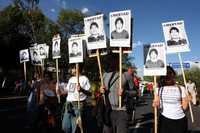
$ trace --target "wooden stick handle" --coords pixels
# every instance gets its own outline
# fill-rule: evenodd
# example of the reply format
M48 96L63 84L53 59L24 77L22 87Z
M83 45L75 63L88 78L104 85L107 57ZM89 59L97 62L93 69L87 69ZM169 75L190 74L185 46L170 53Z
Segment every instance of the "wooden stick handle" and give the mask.
M41 74L43 79L44 77L44 59L42 59L42 66L40 68Z
M24 79L27 80L26 77L26 62L24 62Z
M188 92L186 80L184 71L183 66L182 62L183 64L182 59L180 53L178 53L179 61L180 61L181 69L183 77L185 88L187 95L188 93ZM189 103L189 107L191 118L192 124L194 122L194 118L192 109L190 100Z
M119 51L120 51L119 54L119 89L122 89L122 49L120 46ZM123 107L122 106L122 102L121 104L122 99L120 95L119 97L119 108Z
M77 84L79 84L79 65L80 64L76 63L76 74L77 80ZM80 109L80 93L78 91L78 109Z
M83 133L83 129L82 124L81 114L80 114L77 119L78 119L78 123L77 123L81 131L81 133ZM77 84L79 84L79 65L80 64L76 63L76 72ZM80 112L80 92L78 92L78 108Z
M154 107L154 133L158 133L157 132L158 127L157 129L158 122L157 113L157 107ZM156 97L156 93L155 90L157 86L156 83L157 85L156 76L154 76L154 99Z
M101 86L103 86L104 85L103 80L103 76L101 66L100 56L99 49L96 50L97 59L99 70L100 78L101 82ZM102 97L103 95L104 104L106 105L105 95L103 93Z
M59 86L59 81L58 68L58 59L56 59L56 75L57 81L56 88L56 92L58 92ZM57 95L58 101L59 104L60 102L60 95Z
M103 85L103 77L102 73L101 64L100 58L99 49L97 49L96 52L98 64L100 77L101 83L102 87Z

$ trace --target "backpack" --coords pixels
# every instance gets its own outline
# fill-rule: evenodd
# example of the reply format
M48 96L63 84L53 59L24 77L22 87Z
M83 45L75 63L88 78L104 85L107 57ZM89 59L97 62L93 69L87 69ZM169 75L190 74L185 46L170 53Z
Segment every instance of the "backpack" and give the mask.
M137 90L136 85L135 87L133 80L131 79L127 79L129 78L125 75L127 74L124 74L125 82L126 80L125 87L124 102L125 102L127 111L128 114L132 114L133 110L135 110L136 100L137 94Z
M97 102L96 110L97 112L97 116L96 114L97 119L97 123L99 127L102 127L103 123L104 124L110 127L111 125L111 121L110 114L112 110L112 108L110 104L109 99L107 94L106 95L105 93L103 98L103 96L98 97ZM113 80L111 84L111 81L114 77L115 76L115 72L114 71L109 79L108 84L108 88L111 88L112 86L118 78L118 77ZM104 102L104 96L105 97L105 100ZM109 94L109 89L108 92Z

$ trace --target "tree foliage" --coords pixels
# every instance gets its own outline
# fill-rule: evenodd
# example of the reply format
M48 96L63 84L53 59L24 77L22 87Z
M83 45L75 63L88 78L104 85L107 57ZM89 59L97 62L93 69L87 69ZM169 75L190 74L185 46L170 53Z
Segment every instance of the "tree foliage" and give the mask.
M0 66L4 69L14 69L17 71L22 68L19 64L19 50L30 48L31 44L38 43L38 44L45 43L50 46L49 57L48 61L51 64L56 63L52 59L51 55L52 41L52 36L58 33L61 35L61 59L59 59L59 66L63 71L67 72L68 66L69 66L68 59L68 40L71 35L84 33L84 21L85 14L83 14L78 10L61 10L58 16L58 21L54 22L47 18L37 6L37 0L15 0L12 5L10 5L1 11L0 12L0 43L1 41L0 50L0 54L1 62ZM87 70L85 72L92 81L99 81L99 71L96 57L92 58L88 58L88 55L84 62L85 66ZM125 69L132 65L130 60L134 58L129 58L126 54L123 59L123 63L126 63L123 67ZM101 59L102 69L107 63L105 59ZM9 52L9 56L5 57ZM32 67L30 64L29 62L29 66Z
M19 50L29 48L31 44L36 43L44 43L51 44L51 39L54 33L57 32L57 25L51 21L38 9L35 10L30 12L22 8L19 3L15 3L5 8L4 10L0 11L0 43L1 41L0 49L1 67L4 69L8 69L13 68L18 69L19 65ZM5 55L7 56L5 59Z
M185 74L186 80L191 80L191 81L196 83L197 88L199 88L200 86L200 79L199 81L200 77L200 73L199 75L200 71L200 68L196 67L192 67L191 69L187 70L185 70ZM177 81L182 84L184 84L183 79L182 73L181 75L178 75L177 77Z
M83 34L84 32L84 27L83 29L84 24L83 20L84 16L80 11L76 10L61 10L59 14L57 23L58 23L61 29L61 31L63 34L64 39L66 39L70 37L70 35L77 34Z

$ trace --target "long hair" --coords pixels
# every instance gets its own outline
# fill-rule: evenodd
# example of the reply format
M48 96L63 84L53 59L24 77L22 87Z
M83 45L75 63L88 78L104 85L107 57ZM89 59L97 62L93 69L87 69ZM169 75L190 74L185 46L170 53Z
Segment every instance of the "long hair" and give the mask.
M168 66L167 67L167 72L166 76L161 76L160 79L160 86L163 87L161 86L166 86L175 85L176 83L175 79L176 75L176 73L172 67Z
M108 72L118 71L119 69L119 55L115 53L110 52L110 54L109 52L105 58L106 62L105 60L106 63L104 67L105 67L105 71Z

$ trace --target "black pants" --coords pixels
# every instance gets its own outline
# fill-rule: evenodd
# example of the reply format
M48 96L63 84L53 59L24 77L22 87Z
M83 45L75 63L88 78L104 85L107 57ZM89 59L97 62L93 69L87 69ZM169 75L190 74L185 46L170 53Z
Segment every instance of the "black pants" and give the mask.
M169 119L160 114L159 119L159 133L187 133L188 127L187 122L187 118L186 116L183 118L175 120L173 119Z
M127 133L128 131L128 113L125 111L120 110L122 111L114 110L111 113L111 120L112 126L110 127L104 125L103 133Z

